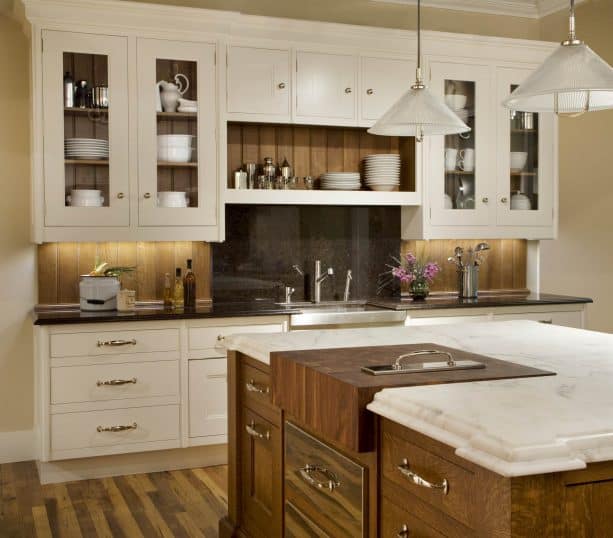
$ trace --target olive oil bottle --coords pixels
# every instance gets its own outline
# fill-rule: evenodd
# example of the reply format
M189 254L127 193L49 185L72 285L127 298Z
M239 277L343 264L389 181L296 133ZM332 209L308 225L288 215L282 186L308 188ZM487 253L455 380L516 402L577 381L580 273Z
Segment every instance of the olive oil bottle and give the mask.
M187 263L187 271L183 280L184 302L184 309L195 309L196 305L196 279L195 275L192 270L192 260L188 258Z
M175 308L183 308L184 304L184 292L183 285L182 272L181 268L176 268L175 272L174 295L174 304Z
M171 277L170 273L165 273L164 286L163 305L165 309L170 309L174 308L174 296L173 287L171 281Z

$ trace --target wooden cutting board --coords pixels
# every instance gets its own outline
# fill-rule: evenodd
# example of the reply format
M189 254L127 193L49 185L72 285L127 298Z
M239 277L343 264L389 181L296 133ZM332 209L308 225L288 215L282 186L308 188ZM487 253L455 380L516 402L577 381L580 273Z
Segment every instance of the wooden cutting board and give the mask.
M371 402L376 392L387 388L543 376L556 375L551 372L431 343L418 344L278 352L271 353L272 402L303 424L322 436L356 452L371 451L374 446L374 415L365 408ZM484 363L486 368L476 369L375 376L361 371L362 366L392 364L399 355L422 349L430 349L450 352L455 360L471 360ZM402 364L414 362L439 362L446 359L442 356L421 357L407 360Z

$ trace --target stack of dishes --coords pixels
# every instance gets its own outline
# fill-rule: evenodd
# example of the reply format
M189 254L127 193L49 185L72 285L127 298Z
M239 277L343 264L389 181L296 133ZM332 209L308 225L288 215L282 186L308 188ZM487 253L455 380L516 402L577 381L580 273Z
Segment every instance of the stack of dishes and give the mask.
M179 104L177 110L178 112L187 113L196 113L198 110L198 103L196 100L192 100L181 98L178 99Z
M321 188L324 190L359 190L361 186L359 173L347 172L327 172L321 175Z
M66 197L67 205L74 207L102 207L104 203L104 197L101 190L89 189L72 189L71 194Z
M69 138L65 140L65 159L85 159L104 160L109 158L109 140L85 138Z
M401 162L399 154L377 154L366 156L364 160L365 183L371 190L378 191L392 191L398 188L400 181L400 172Z
M177 163L186 163L191 161L193 149L192 148L192 143L195 137L191 135L170 134L168 135L157 135L157 149L158 161Z
M189 199L187 193L183 191L162 191L157 193L158 207L175 208L183 208L188 207L189 203Z

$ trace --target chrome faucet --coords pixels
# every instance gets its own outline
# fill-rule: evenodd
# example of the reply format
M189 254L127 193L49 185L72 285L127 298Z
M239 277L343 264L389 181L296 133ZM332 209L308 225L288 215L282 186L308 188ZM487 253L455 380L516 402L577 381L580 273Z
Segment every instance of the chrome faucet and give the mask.
M315 264L314 287L314 295L313 302L317 303L321 303L321 283L327 278L334 275L334 271L332 267L328 268L325 274L322 275L321 270L321 261L316 259Z
M348 270L347 270L345 286L344 295L344 299L343 297L344 302L348 302L349 301L350 293L350 289L352 278L353 280L352 274L352 270L350 269Z

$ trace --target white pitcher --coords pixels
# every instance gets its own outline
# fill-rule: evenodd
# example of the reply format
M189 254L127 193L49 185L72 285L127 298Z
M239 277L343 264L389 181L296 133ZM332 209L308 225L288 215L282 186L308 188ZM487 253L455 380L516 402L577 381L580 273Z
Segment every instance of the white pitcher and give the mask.
M179 73L174 76L174 83L162 80L157 83L158 96L157 111L172 112L176 112L179 100L189 88L189 81L185 75Z

